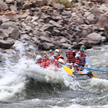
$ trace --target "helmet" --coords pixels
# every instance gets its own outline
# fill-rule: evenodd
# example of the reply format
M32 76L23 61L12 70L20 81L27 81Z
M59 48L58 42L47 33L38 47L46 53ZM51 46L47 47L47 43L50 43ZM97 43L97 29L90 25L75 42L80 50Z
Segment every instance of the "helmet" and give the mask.
M58 56L58 53L54 53L53 57L54 56Z
M53 52L54 51L50 49L49 52Z
M72 47L68 47L68 49L72 49Z
M84 50L84 48L80 48L80 52L83 52Z
M36 58L36 60L42 58L41 55L37 55Z
M59 49L57 49L54 51L59 53L60 52Z

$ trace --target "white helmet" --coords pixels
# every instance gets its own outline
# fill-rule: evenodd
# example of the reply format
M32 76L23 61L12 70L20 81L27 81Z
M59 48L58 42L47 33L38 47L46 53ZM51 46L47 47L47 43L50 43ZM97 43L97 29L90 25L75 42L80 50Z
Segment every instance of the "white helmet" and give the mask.
M36 60L42 58L41 55L37 55L36 58Z
M57 49L54 51L59 53L60 52L59 49Z

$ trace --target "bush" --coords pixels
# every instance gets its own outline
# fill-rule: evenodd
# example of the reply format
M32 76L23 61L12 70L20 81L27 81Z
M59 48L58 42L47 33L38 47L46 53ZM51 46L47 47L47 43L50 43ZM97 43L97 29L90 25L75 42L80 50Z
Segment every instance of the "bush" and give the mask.
M67 0L53 0L53 3L58 3L62 4L67 8L71 8L72 7L72 3Z

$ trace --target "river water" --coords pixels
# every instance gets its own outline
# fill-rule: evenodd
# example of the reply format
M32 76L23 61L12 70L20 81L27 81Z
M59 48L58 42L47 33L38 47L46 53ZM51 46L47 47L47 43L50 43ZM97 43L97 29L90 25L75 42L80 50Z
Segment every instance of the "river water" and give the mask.
M107 72L93 71L94 74L100 78L94 78L86 80L74 80L70 82L54 84L52 83L36 82L36 81L32 79L28 79L23 75L21 70L23 67L22 63L25 61L26 57L22 52L21 50L18 54L6 55L8 54L0 54L2 57L2 61L4 58L5 63L1 63L0 66L0 108L80 108L78 107L85 108L108 108L108 74ZM101 50L90 49L85 51L88 55L89 60L90 68L100 69L104 70L108 70L108 46L102 46L97 48Z

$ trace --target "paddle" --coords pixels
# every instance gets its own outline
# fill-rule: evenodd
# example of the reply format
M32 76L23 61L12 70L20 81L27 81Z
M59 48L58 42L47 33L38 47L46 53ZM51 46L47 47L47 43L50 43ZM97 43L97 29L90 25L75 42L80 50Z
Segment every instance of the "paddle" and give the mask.
M107 70L96 69L92 68L84 67L81 66L81 68L88 69L96 71L107 72L108 72Z
M0 59L0 63L7 63L5 61L1 61Z
M6 61L1 61L0 59L0 63L6 63ZM13 64L17 64L15 63L10 63Z
M58 65L61 65L70 76L73 72L73 70L68 67L63 65L57 61L56 62L60 64ZM55 59L47 53L46 54L50 57L55 61Z
M97 76L93 74L93 71L92 73L90 69L88 69L91 73L92 74L94 78L99 78ZM80 58L81 61L85 64L83 60Z
M96 69L94 68L85 67L79 66L82 68L90 70L99 71L104 72L108 72L107 70ZM63 65L70 66L74 66L72 65L65 64Z

